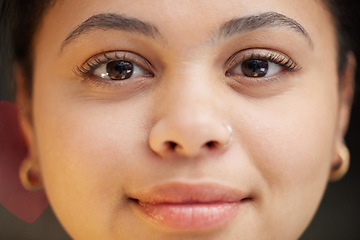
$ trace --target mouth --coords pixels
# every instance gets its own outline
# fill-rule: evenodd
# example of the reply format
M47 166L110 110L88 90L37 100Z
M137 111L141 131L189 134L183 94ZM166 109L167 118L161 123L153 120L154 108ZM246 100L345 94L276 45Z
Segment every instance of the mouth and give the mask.
M158 225L168 228L186 230L198 230L214 228L225 224L235 217L239 212L242 205L251 200L252 198L236 189L221 185L215 184L196 184L174 183L167 184L158 186L135 193L130 199L137 212L144 218Z

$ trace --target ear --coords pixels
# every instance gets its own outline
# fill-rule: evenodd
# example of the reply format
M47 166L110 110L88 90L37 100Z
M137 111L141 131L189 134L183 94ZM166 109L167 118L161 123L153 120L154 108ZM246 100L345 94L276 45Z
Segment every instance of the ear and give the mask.
M27 86L26 81L28 80L25 76L23 69L21 68L19 64L14 64L14 74L16 81L16 101L19 107L20 112L19 117L19 121L27 143L28 149L28 154L27 158L23 160L19 170L20 179L24 187L29 190L37 190L41 189L43 185L41 175L40 166L37 155L36 144L34 134L34 130L32 118L32 106L31 97L27 88L25 87Z
M336 140L333 159L330 174L330 180L335 181L341 179L347 172L349 167L350 161L350 155L348 150L344 142L344 138L348 127L354 94L354 85L356 65L356 60L355 56L353 52L349 52L347 56L347 63L345 68L340 78L339 91L339 114L338 125L336 135Z
M354 94L355 74L356 70L356 60L355 56L353 52L349 52L347 56L347 63L345 68L340 78L340 86L339 84L340 92L339 107L339 111L338 138L342 141L346 133L348 126L352 105Z

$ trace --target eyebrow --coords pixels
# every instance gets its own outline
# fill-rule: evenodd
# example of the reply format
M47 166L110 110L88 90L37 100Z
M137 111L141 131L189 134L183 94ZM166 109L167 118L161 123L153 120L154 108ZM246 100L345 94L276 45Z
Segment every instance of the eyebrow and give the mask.
M153 25L142 21L135 18L126 17L122 15L111 13L106 13L104 14L99 14L92 16L82 23L75 28L66 38L63 42L61 48L62 49L73 40L77 38L81 35L85 34L94 30L119 30L137 33L153 38L160 36L158 29Z
M273 27L288 28L297 32L304 36L309 43L312 48L313 43L308 33L303 26L293 19L286 16L282 14L275 12L264 12L266 13L239 18L233 19L229 21L222 25L215 35L221 38L228 38L234 35L255 30L262 28Z
M94 30L115 30L126 31L140 34L155 39L162 36L161 35L157 27L149 23L147 23L135 18L130 18L119 14L111 13L105 13L92 16L82 23L77 26L66 38L61 45L61 50L73 40L84 34L86 34ZM234 35L259 29L269 27L279 27L291 29L299 33L306 38L312 48L313 43L307 31L296 21L282 14L274 12L266 12L258 15L247 16L245 17L233 19L223 24L213 36L220 38L228 38Z

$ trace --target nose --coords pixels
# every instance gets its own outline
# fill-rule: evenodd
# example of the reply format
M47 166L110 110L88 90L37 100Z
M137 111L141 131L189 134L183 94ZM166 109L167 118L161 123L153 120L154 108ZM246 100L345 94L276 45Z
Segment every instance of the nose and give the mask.
M162 97L162 101L158 105L158 118L150 131L149 140L150 147L154 152L163 157L175 154L182 157L194 157L211 152L223 150L227 148L232 137L232 130L230 126L224 118L220 104L212 104L213 94L208 94L203 92L201 96L197 93L183 89L184 92L179 92L171 97L171 93Z
M177 119L172 121L162 120L156 124L152 130L149 139L149 143L152 150L161 156L166 156L167 154L174 153L181 156L188 157L194 157L208 151L214 151L226 148L231 140L232 134L232 130L230 126L224 123L216 122L211 119L204 119L206 118L195 121L184 121L184 119Z

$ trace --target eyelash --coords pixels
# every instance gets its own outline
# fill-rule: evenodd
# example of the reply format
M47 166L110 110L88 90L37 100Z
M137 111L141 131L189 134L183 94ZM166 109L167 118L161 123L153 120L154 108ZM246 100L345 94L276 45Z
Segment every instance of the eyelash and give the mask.
M105 61L105 62L101 60L96 56L91 59L92 60L87 61L84 65L80 66L76 66L74 70L74 73L79 76L82 77L86 77L88 76L101 65L107 63L107 61ZM95 63L92 63L92 61L95 61ZM86 68L87 67L89 68Z
M232 55L228 60L225 65L225 69L227 69L225 73L226 76L229 76L228 72L237 66L245 61L252 60L259 60L268 61L277 65L278 65L288 72L293 72L298 71L302 68L297 63L287 56L279 52L271 50L257 49L251 49L249 50L242 50ZM259 77L261 78L242 76L247 78L256 79L259 81L269 80L269 78L274 78L274 76L266 77Z
M224 67L226 68L225 76L239 78L239 77L248 79L252 82L268 82L278 78L279 73L266 77L251 77L243 75L229 74L230 71L244 62L250 60L259 60L268 61L283 68L285 72L294 72L301 69L297 63L287 56L276 51L260 49L250 49L248 50L242 50L232 55L226 62ZM104 85L111 86L115 81L110 79L106 79L92 75L94 71L103 65L113 61L127 61L132 62L140 67L149 74L144 77L153 77L154 69L148 61L136 53L128 52L103 52L102 53L90 58L83 65L75 67L73 71L76 75L80 77L85 81L90 81L90 82ZM119 84L124 84L128 81L116 81L116 83Z
M128 61L133 63L141 67L145 71L152 77L153 68L149 62L138 54L130 52L103 52L102 53L92 57L88 60L81 66L76 66L73 70L74 74L78 76L84 80L95 81L96 83L109 85L113 83L110 82L115 82L114 80L101 78L96 76L92 76L93 72L103 65L109 63L113 61ZM123 84L127 81L125 80L121 81L117 81L117 84Z

